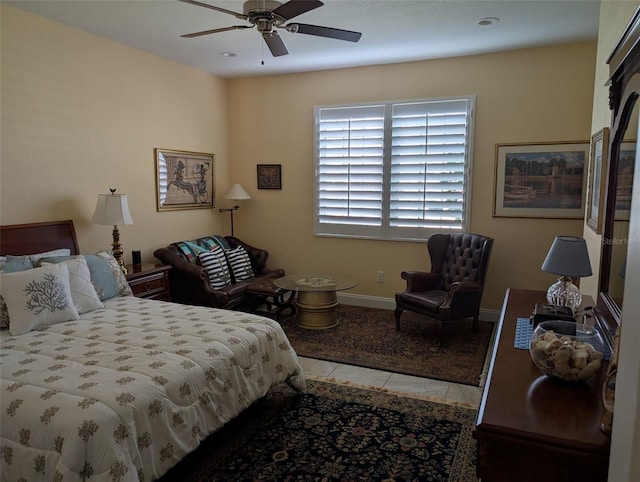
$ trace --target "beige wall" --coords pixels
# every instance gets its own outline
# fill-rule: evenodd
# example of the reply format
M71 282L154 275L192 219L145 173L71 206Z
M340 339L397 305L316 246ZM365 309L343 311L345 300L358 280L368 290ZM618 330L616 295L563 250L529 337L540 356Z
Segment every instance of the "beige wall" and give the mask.
M545 289L555 278L539 270L555 234L581 234L583 220L492 218L495 143L587 140L590 136L596 44L591 42L470 57L290 75L238 79L227 81L2 5L2 123L0 216L3 224L70 218L75 221L83 251L109 247L110 227L90 225L96 194L114 186L128 195L135 225L120 228L127 261L132 249L142 249L144 259L152 260L152 250L173 241L213 232L229 233L229 215L211 209L156 213L153 147L216 153L217 196L231 183L240 182L253 197L235 214L236 234L252 244L270 249L270 264L294 271L319 270L352 274L361 281L352 293L390 299L403 286L399 271L429 266L425 244L313 237L312 230L313 149L312 110L314 105L466 95L477 95L472 193L472 231L496 237L483 308L499 309L506 287ZM283 190L256 190L257 163L277 163L283 165ZM385 284L375 283L375 272L385 271Z
M221 190L228 188L227 135L227 82L207 73L183 66L3 5L1 9L1 39L2 67L1 80L0 221L4 224L34 222L70 218L74 220L82 250L86 252L111 247L111 227L90 224L98 193L106 193L111 186L128 195L134 225L120 227L126 262L130 262L131 249L141 249L145 260L153 260L153 249L177 240L221 230L222 215L209 209L157 213L156 206L154 147L212 153L216 155L217 188Z
M494 155L496 143L540 142L586 140L590 138L591 112L596 44L590 42L569 45L460 58L289 75L238 79L230 81L230 150L233 182L240 182L253 196L253 200L244 203L236 218L236 234L269 246L272 262L290 271L317 270L352 274L361 281L354 293L389 298L404 287L399 271L429 267L424 243L373 241L313 237L313 107L318 105L455 96L475 94L477 98L472 193L472 231L496 238L483 306L491 310L500 308L506 287L546 289L556 278L540 271L540 267L555 236L559 234L581 235L584 220L492 218L494 185ZM256 165L260 163L282 163L283 187L281 191L256 190ZM385 284L375 283L375 277L378 270L385 271Z

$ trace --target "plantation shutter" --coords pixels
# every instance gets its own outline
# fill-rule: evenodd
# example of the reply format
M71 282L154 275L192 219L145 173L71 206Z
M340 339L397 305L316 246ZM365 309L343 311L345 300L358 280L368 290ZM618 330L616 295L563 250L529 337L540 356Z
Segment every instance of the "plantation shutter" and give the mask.
M473 97L459 98L383 104L315 108L315 210L314 231L315 235L342 236L382 239L408 239L423 240L435 232L468 230L470 188L468 180L471 162Z
M317 225L331 225L330 231L339 234L374 234L379 236L382 228L383 198L384 136L384 105L379 105L338 108L323 108L316 111L316 129L317 141L316 172L317 180L316 187Z
M467 99L400 104L393 105L391 136L392 140L390 186L390 209L389 222L390 228L420 228L446 230L461 230L463 226L465 206L465 173L467 162L467 136L470 107Z

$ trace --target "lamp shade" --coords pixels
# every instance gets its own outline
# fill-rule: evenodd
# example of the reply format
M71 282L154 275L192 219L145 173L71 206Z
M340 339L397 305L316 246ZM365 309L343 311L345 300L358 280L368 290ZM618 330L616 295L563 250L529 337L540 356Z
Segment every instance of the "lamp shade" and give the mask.
M98 194L98 198L96 208L92 218L92 223L104 225L131 225L133 222L128 206L127 196L122 194L113 194Z
M543 271L555 274L574 278L591 276L592 272L586 242L583 238L570 236L557 236L554 241L541 268Z
M251 199L251 197L246 191L240 184L233 184L226 192L223 196L224 199L241 200Z

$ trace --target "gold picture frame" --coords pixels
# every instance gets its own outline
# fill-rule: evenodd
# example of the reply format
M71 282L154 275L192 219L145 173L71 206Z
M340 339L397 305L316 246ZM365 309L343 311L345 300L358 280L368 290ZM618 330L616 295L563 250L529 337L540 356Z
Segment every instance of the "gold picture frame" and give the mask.
M604 198L606 191L605 173L607 172L608 164L609 128L605 127L592 136L590 154L589 177L589 182L587 208L587 225L598 234L602 233L604 210Z
M574 141L568 142L496 144L495 165L494 217L549 218L584 218L587 180L586 172L590 145L588 141Z
M154 150L156 177L157 210L162 211L186 209L192 209L211 208L215 207L214 176L214 166L215 158L214 154L156 148Z

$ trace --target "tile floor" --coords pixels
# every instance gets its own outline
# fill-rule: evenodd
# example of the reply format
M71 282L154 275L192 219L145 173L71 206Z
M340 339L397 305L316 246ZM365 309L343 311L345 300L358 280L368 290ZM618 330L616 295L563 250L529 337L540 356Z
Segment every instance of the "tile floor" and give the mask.
M309 358L300 357L300 362L308 378L329 379L367 387L374 387L395 392L400 392L443 401L459 403L477 408L480 403L483 388L424 378L382 371Z

